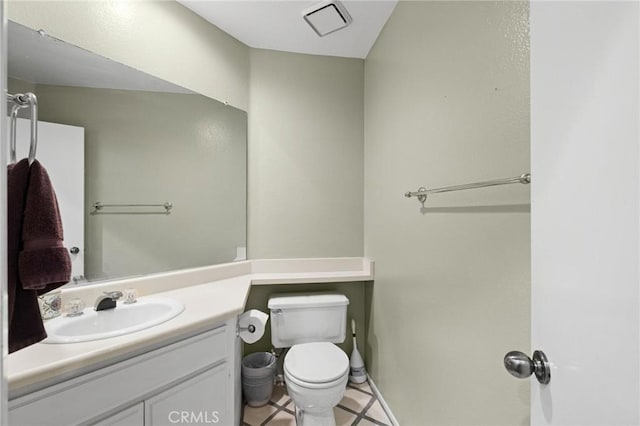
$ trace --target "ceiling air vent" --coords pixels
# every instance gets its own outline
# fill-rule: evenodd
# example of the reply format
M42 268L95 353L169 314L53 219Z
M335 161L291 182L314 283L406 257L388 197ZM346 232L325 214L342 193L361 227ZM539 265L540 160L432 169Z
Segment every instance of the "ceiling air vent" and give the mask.
M324 1L316 5L304 12L304 19L319 36L322 37L346 27L352 22L352 19L344 6L337 0Z

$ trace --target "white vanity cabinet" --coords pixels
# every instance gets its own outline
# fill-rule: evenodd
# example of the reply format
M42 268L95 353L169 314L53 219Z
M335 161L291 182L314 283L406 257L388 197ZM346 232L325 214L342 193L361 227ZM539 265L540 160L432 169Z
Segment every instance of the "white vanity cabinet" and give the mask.
M9 426L68 426L75 425L126 426L154 426L182 424L199 425L238 425L240 420L240 345L236 333L236 317L217 327L205 332L37 391L9 401Z

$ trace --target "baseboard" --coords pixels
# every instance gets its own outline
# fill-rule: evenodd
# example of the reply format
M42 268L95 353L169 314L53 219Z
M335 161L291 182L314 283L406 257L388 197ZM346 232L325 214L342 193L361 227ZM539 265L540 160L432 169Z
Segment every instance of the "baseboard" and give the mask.
M370 376L371 375L367 375L369 384L374 394L377 398L380 404L387 415L393 426L400 426L396 418L393 414L389 406L386 402L379 390Z

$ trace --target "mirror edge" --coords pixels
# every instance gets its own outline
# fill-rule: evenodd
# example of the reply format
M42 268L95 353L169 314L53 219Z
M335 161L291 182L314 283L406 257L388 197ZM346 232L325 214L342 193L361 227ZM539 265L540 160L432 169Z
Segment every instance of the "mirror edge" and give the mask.
M7 255L7 243L6 238L0 238L0 279L0 312L2 324L2 338L0 342L0 347L2 354L0 361L0 368L2 372L2 378L0 386L0 425L7 425L7 414L8 394L7 390L6 363L8 355L8 327L7 306L8 296ZM0 4L0 83L4 97L6 97L7 89L7 29L8 25L6 9L8 4L3 0ZM3 172L0 177L0 220L0 235L7 235L7 173ZM7 132L5 120L0 120L0 162L6 169L7 161ZM0 116L6 116L6 102L0 102Z

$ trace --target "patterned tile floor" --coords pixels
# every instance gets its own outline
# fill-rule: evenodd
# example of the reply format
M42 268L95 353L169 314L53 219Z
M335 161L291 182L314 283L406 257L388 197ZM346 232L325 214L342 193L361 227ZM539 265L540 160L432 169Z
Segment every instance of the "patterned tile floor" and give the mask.
M391 423L378 400L374 395L368 383L360 384L353 384L349 383L342 400L334 410L336 426L345 426L350 425L367 426L371 425L382 426L390 426ZM271 400L268 404L262 407L255 408L244 405L242 426L295 426L295 407L284 386L275 386Z

